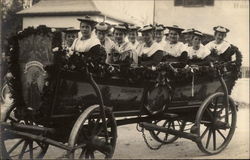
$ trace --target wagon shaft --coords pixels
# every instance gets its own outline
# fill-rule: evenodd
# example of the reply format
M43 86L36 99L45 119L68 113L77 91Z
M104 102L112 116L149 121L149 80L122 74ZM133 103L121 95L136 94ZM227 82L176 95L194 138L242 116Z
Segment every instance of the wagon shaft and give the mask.
M15 130L26 131L24 130L31 132L38 132L42 134L43 133L51 133L51 134L55 133L55 129L51 128L42 127L31 125L24 124L12 123L11 124L6 122L0 122L1 127L11 129L17 129Z
M141 122L141 127L142 127L150 131L158 131L170 134L175 135L179 137L186 138L196 142L200 141L199 140L199 136L197 134L187 133L182 131L178 131L171 129L166 128L164 127L158 126L154 124L145 122L143 122L142 124Z

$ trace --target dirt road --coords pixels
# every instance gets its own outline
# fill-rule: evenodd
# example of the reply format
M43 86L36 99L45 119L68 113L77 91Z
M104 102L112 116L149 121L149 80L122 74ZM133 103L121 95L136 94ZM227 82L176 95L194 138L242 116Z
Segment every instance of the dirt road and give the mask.
M217 155L209 156L206 155L200 151L194 142L181 138L174 142L174 143L162 146L159 150L155 151L151 150L146 146L144 142L141 134L135 129L136 125L130 125L118 127L118 139L116 148L115 153L113 157L115 159L222 159L220 158L227 159L239 159L241 158L248 159L249 157L249 108L245 106L244 108L240 108L239 113L238 111L237 127L236 131L229 145L224 151ZM45 158L51 158L53 159L61 155L62 155L63 151L54 147L50 147L50 148ZM152 145L157 145L158 143L154 141L150 141ZM149 139L151 137L147 134Z

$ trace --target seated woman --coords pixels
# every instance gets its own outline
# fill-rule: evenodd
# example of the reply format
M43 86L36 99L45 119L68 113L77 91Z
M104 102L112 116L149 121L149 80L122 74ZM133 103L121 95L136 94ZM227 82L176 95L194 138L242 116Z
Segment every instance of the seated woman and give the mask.
M224 40L226 36L229 31L230 30L226 28L221 26L217 26L213 28L215 32L214 35L215 40L208 43L206 46L211 52L211 53L208 58L211 61L225 61L223 62L232 61L233 59L233 55L235 55L235 59L236 59L238 64L241 65L242 58L240 52L239 54L238 48L232 45L228 42Z
M147 25L138 31L142 33L142 38L143 36L144 43L140 44L138 47L137 51L139 59L139 64L143 66L148 66L148 67L159 64L162 59L163 55L163 50L162 46L158 43L154 41L153 37L154 33L154 27L151 25Z
M202 32L195 30L193 33L193 38L192 36L191 45L193 45L187 48L189 63L193 64L191 63L200 64L205 63L204 59L206 59L206 57L210 54L210 50L209 50L204 46L201 44L201 41L203 36Z
M137 65L138 61L137 55L131 44L131 43L125 41L125 38L127 34L128 29L126 25L124 24L119 24L115 26L114 27L114 33L113 31L115 42L115 49L112 53L111 62L115 64L126 65Z
M94 62L99 63L105 63L106 57L106 53L103 47L101 47L100 41L95 37L91 36L95 26L97 22L92 19L91 17L87 16L83 17L85 18L81 18L77 19L80 21L80 31L82 35L82 37L76 38L73 43L71 47L71 49L74 53L77 52L84 55L85 56L91 57Z
M107 54L106 63L111 64L112 60L111 62L111 56L112 52L115 48L115 43L107 36L109 31L111 27L108 23L102 22L100 23L98 23L95 27L95 32L98 39L99 39L102 46L103 47L104 47Z
M129 25L128 28L128 39L134 50L138 47L139 43L137 39L138 39L138 31L140 28L140 27L133 25Z
M179 42L179 38L181 33L184 29L180 28L176 25L172 25L174 26L167 26L166 28L170 29L169 30L168 40L166 44L164 45L164 49L165 53L164 56L164 60L162 61L180 61L185 63L187 59L187 52L185 51L185 47L186 48L182 42Z
M166 43L167 43L165 38L164 35L164 31L166 28L164 25L160 24L156 24L155 27L155 41L160 44L164 46L165 44Z

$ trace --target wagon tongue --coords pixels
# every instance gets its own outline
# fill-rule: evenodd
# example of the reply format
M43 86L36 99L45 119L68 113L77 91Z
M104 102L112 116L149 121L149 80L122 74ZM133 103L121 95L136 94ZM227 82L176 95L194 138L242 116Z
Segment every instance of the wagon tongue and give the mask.
M113 151L112 145L111 144L107 144L105 141L105 139L101 139L95 136L94 136L91 141L91 147L95 148L96 149L103 153L107 154L111 154Z

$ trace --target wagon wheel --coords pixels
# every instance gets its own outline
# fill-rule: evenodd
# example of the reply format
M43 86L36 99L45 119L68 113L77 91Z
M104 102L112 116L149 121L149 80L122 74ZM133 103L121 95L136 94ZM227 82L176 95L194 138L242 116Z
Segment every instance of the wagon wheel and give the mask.
M181 131L183 130L185 126L185 122L184 122L180 120L172 120L166 119L168 120L156 120L152 121L152 123L162 127L166 127L168 129L172 129L176 130ZM172 143L178 139L179 137L177 136L162 132L158 131L149 131L152 138L161 143L166 144Z
M1 99L3 103L10 103L11 101L11 97L9 87L7 83L5 82L2 87L1 90Z
M236 108L233 100L229 96L228 119L228 124L227 124L225 119L226 115L226 110L225 112L226 105L223 99L224 99L224 93L220 92L217 92L206 99L200 108L197 114L196 120L198 131L199 137L200 135L200 140L197 144L200 150L205 153L210 154L216 154L222 151L229 143L235 131L236 125L237 114L236 113Z
M71 132L69 140L69 146L76 148L73 151L68 153L69 158L72 159L83 159L87 158L94 159L112 158L115 149L117 137L117 129L116 122L114 116L110 110L105 108L108 136L108 140L106 144L105 137L105 131L100 114L100 109L99 105L93 105L86 109L80 116L77 120Z
M42 159L44 156L47 150L49 145L44 143L35 141L31 139L11 134L6 134L6 130L2 127L0 127L0 149L1 147L0 155L1 159ZM2 115L1 120L1 121L13 123L26 124L35 124L29 121L25 121L17 119L14 115L15 108L12 106L8 106L10 107L6 109Z

